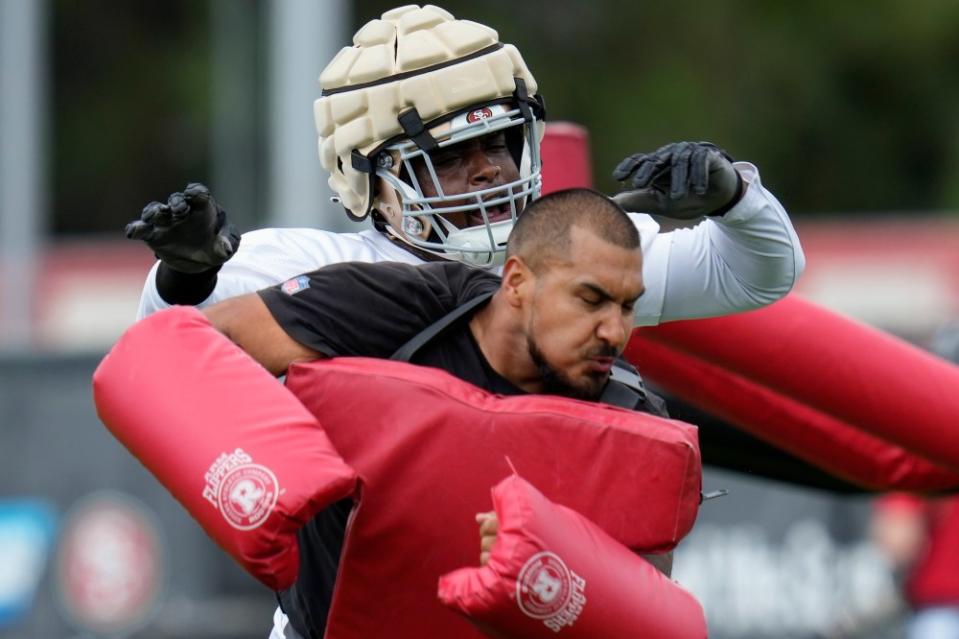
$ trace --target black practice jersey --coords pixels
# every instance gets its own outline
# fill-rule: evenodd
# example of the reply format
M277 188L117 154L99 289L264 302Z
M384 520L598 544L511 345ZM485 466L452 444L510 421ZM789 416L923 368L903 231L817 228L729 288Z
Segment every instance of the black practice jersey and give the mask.
M261 291L260 295L279 324L294 340L327 356L358 356L388 358L408 341L455 308L476 297L497 289L501 280L496 275L458 263L436 262L413 266L397 263L340 263L293 279L279 286ZM295 629L306 637L323 637L348 516L353 503L346 500L323 511L299 533L301 560L297 582L291 589L280 594L280 603ZM521 390L494 371L483 356L464 318L418 351L412 359L413 363L440 368L479 387L498 394L521 394Z
M437 262L418 265L395 263L345 263L332 265L259 293L281 327L296 341L327 356L358 356L388 358L405 343L453 309L474 298L497 289L501 280L494 274L458 263ZM474 385L498 394L515 394L522 392L494 371L487 363L468 328L468 322L463 321L419 351L412 359L413 363L441 368Z

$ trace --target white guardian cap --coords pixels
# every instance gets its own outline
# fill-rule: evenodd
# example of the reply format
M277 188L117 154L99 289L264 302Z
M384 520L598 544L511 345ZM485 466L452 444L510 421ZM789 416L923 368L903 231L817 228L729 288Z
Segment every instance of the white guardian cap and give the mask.
M458 20L439 7L410 5L385 12L381 19L370 21L353 36L354 46L343 48L321 74L322 96L314 104L321 163L330 173L329 184L353 220L364 220L372 211L376 227L429 259L446 258L481 266L501 265L507 236L526 203L539 195L541 184L539 144L542 137L544 111L535 80L515 47L499 42L497 31L472 21ZM503 148L516 170L496 171L497 178L449 193L443 183L443 154L490 138Z

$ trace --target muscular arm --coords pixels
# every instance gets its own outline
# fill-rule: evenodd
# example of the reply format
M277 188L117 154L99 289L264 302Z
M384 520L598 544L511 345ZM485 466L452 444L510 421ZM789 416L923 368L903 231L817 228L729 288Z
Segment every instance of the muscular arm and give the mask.
M205 284L209 291L206 297L196 302L199 307L208 307L220 301L259 290L279 283L298 274L314 270L323 265L323 255L321 242L312 247L307 240L312 239L306 230L266 229L246 233L238 251L213 277L213 285ZM158 261L148 274L142 293L137 315L138 320L175 303L184 304L182 289L187 288L191 277L195 279L199 276L183 276L178 274L172 279L167 270L167 278L176 280L178 298L170 299L169 293L164 295L162 264ZM313 253L303 249L310 247Z
M357 234L347 233L338 234L316 229L261 229L244 233L241 244L235 255L225 263L216 275L215 284L206 298L198 301L197 306L204 308L221 301L278 284L299 274L309 272L330 264L351 261L371 262L387 258L375 254ZM136 319L140 319L171 305L171 300L164 298L158 285L159 261L148 274L141 296ZM407 253L398 248L396 256L390 255L390 260L403 261ZM181 299L173 299L173 303L187 303ZM407 261L420 261L410 255Z
M203 312L213 325L274 375L283 375L293 362L321 359L324 355L306 347L292 339L281 327L270 312L258 294L247 294L226 300L204 309Z
M651 325L668 321L717 316L756 309L780 299L790 291L804 268L805 258L797 235L783 207L769 191L762 187L758 171L753 165L741 162L734 164L748 186L741 200L722 217L706 219L694 227L661 234L644 241L644 277L648 289L636 308L637 325Z

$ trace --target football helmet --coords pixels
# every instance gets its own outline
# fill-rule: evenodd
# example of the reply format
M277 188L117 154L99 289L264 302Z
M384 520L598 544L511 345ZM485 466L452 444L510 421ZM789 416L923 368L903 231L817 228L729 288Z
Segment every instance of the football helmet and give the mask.
M361 221L373 212L375 226L426 259L447 258L481 266L501 265L507 237L515 220L527 202L539 195L541 184L539 145L543 132L544 107L534 79L515 46L499 42L497 31L478 23L457 19L439 7L410 5L389 11L362 27L353 38L354 46L343 48L320 75L322 95L314 104L321 163L330 172L329 185L352 219ZM520 177L465 194L445 191L430 154L473 139L501 133ZM463 228L461 221L468 218L482 223Z

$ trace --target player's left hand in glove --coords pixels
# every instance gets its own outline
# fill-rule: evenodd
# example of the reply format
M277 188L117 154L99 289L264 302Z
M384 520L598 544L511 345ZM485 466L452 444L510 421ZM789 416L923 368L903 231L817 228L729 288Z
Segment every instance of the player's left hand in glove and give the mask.
M678 219L691 219L705 215L721 215L733 207L743 195L743 180L733 166L731 157L723 150L708 142L679 142L666 145L652 153L631 155L620 162L613 173L614 179L625 183L626 190L613 196L614 200L628 211L648 213Z
M218 205L205 184L191 183L181 192L171 194L166 203L151 202L143 210L139 219L129 223L125 228L126 238L143 240L154 252L157 258L171 269L184 273L197 273L217 269L234 255L240 243L240 235L235 227L227 222L225 211Z

